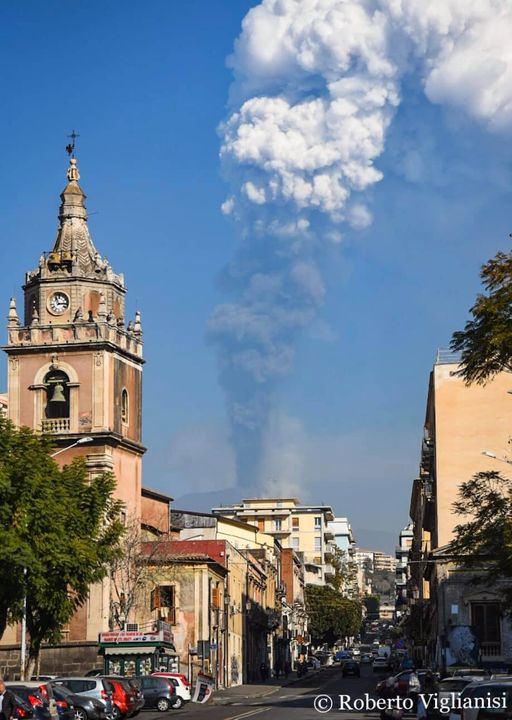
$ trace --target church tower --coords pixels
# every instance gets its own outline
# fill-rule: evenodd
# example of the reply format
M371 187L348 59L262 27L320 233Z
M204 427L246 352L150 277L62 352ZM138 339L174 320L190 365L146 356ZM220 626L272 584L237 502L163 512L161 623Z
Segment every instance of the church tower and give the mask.
M66 465L77 455L83 456L91 473L113 470L117 483L116 495L125 502L127 514L140 518L141 478L141 461L144 450L141 440L142 366L142 334L140 313L127 323L125 317L125 288L123 275L114 272L106 257L102 257L94 245L88 227L85 194L79 184L80 177L76 158L72 155L67 173L67 185L62 192L57 235L52 249L42 254L36 269L27 273L24 288L23 320L18 315L15 300L11 299L8 315L8 343L5 349L8 355L8 410L10 419L18 426L27 426L54 436L56 448L62 450L55 459Z

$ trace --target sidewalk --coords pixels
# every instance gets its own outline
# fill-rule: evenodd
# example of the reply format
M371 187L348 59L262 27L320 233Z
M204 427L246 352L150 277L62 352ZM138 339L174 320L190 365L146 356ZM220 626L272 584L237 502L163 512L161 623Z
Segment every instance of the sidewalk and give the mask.
M215 705L227 705L245 700L261 698L274 693L280 689L308 679L314 677L328 668L324 667L316 670L309 670L306 676L297 679L296 673L291 673L287 679L283 677L269 679L265 684L244 684L221 690L215 691L211 699L210 704Z

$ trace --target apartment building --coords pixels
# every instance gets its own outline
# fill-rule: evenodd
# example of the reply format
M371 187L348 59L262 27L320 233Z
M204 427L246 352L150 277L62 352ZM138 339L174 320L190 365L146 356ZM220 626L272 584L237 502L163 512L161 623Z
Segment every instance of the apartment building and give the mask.
M276 537L283 548L291 548L304 557L305 584L328 584L334 579L334 568L331 564L334 550L334 533L328 524L334 520L333 507L325 505L304 505L296 498L254 498L242 500L239 504L218 507L211 510L214 515L237 519L257 526L260 531Z
M463 648L474 647L474 661L490 667L506 666L512 662L512 636L510 624L501 610L499 595L493 587L475 584L474 575L460 568L455 557L450 556L449 544L454 535L454 527L461 519L452 511L461 484L482 471L501 470L500 458L506 459L510 434L510 419L512 407L510 372L501 372L484 385L475 384L468 386L458 374L458 357L446 351L440 351L430 374L418 477L413 482L410 513L413 522L412 561L409 572L408 593L413 631L416 637L416 655L419 660L443 667L455 664L468 664L470 658Z
M395 572L397 563L396 558L386 553L379 551L374 551L373 555L373 559L374 571L381 571Z
M411 522L399 532L399 543L396 547L395 553L396 561L396 590L397 608L406 603L407 581L408 574L409 556L411 549L414 535L413 525Z
M328 523L328 528L333 532L335 545L342 554L342 562L346 564L347 576L342 589L343 594L350 597L358 595L359 591L357 576L357 566L354 559L355 547L355 541L350 523L346 517L336 517Z

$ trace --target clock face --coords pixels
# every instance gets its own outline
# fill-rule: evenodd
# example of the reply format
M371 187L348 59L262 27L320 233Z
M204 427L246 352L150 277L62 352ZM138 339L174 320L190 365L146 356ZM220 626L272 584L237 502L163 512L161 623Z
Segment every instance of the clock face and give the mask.
M48 303L48 310L54 314L60 314L66 311L69 307L70 302L68 296L64 292L58 291L50 296Z

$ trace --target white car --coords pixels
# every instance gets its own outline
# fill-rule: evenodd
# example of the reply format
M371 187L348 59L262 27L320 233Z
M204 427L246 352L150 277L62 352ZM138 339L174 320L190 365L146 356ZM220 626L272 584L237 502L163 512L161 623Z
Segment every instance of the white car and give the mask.
M152 673L152 675L164 677L172 683L175 689L176 698L172 706L174 709L178 709L191 700L191 686L186 676L182 673L177 673L160 671Z
M389 669L389 661L387 656L378 656L374 657L372 665L373 665L373 671L375 672L384 671Z

